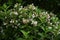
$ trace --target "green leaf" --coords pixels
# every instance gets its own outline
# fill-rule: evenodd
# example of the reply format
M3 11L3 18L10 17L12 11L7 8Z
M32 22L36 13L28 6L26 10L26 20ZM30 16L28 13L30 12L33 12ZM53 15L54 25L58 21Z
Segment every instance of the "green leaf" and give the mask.
M3 8L6 9L7 7L7 5L5 4L3 4Z
M23 1L21 0L17 0L17 2L21 3Z
M30 31L27 32L23 30L21 30L21 31L25 37L26 38L28 38L28 33L29 35Z
M17 38L17 40L25 40L22 38Z

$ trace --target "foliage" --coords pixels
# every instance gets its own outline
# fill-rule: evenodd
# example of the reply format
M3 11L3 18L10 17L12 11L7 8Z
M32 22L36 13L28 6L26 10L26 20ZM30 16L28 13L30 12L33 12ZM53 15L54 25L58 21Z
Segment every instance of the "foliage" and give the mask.
M60 10L60 0L0 0L0 5L2 5L6 3L6 4L10 6L9 8L11 9L14 5L16 3L23 3L21 4L25 6L32 3L36 6L37 6L42 9L44 9L48 11L51 11L55 14L60 18L60 14L59 16Z
M1 19L0 24L0 40L55 40L55 38L58 37L56 36L60 34L60 22L58 18L59 17L55 17L57 16L52 13L53 12L48 13L47 11L39 9L40 8L36 7L32 4L25 7L21 6L21 4L17 4L19 3L15 4L14 8L9 10L5 9L2 9L6 11L0 11L0 21ZM5 6L6 6L6 5L5 4Z
M54 12L54 14L56 14L60 19L60 14L59 16L60 12L60 0L23 0L24 5L28 5L29 4L34 3L34 5L38 6L40 8L45 9L45 10Z

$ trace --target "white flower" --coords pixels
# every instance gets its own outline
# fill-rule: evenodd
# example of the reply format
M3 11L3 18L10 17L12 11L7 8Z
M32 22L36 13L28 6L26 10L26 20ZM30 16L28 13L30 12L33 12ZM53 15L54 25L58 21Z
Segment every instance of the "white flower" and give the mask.
M55 27L55 25L51 25L54 27Z
M18 15L18 13L14 11L10 13L10 15L15 14L13 15Z
M21 8L19 8L19 11L23 9Z
M29 22L29 20L27 19L22 18L24 19L22 20L24 24L30 23Z
M56 26L55 29L58 29L58 26Z
M19 20L16 20L16 24L18 21Z
M10 23L14 23L14 20L11 20Z
M56 34L60 34L60 30L59 32Z
M19 23L16 25L19 26L21 24Z
M7 18L5 15L5 20Z
M33 4L31 5L29 5L29 9L35 10L36 8Z
M15 9L18 5L18 3L17 3L14 5Z
M45 13L48 14L48 12Z
M35 14L33 14L32 17L33 19L35 16Z
M16 15L18 15L18 13L16 12L13 13Z
M52 23L49 24L52 25Z
M50 21L48 21L48 24L50 24Z
M19 11L22 10L23 6L22 5L19 9Z
M53 27L49 27L47 28L51 30L52 28Z
M57 34L60 34L60 28L58 32Z
M59 24L60 22L59 21L55 23Z
M5 25L7 25L7 23L2 23Z
M38 21L37 23L37 21L32 21L31 25L32 24L35 26L37 26Z
M33 8L34 11L36 9L34 5Z
M50 17L49 13L47 16L47 19L51 18Z

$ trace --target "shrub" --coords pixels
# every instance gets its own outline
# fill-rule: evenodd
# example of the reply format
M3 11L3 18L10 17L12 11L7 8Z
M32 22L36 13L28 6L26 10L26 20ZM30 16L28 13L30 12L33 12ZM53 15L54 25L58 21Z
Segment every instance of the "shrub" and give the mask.
M53 12L48 13L47 11L39 9L40 8L36 7L32 4L25 7L21 6L21 4L17 4L19 3L15 4L14 8L7 11L8 10L2 11L0 11L0 21L1 19L0 24L1 24L0 27L0 40L54 40L54 39L60 32L59 33L60 29L60 23L59 25L60 22L58 18L59 17L55 17L57 16L52 13Z
M60 10L60 0L23 0L24 5L25 5L29 4L34 3L34 5L38 6L38 7L46 10L51 12L51 11L55 14L60 18L60 14L59 16Z

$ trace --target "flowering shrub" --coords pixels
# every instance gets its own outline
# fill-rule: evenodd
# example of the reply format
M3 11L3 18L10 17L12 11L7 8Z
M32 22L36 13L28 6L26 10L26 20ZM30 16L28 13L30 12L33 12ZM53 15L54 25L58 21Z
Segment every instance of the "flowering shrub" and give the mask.
M55 15L51 12L49 13L46 11L38 9L38 7L36 7L32 4L25 7L24 7L19 4L15 4L14 8L7 11L2 12L4 11L0 11L0 21L1 19L0 24L0 40L4 40L2 39L7 40L54 40L55 37L59 34L60 34L60 22L58 18L59 17L55 17L57 16Z

